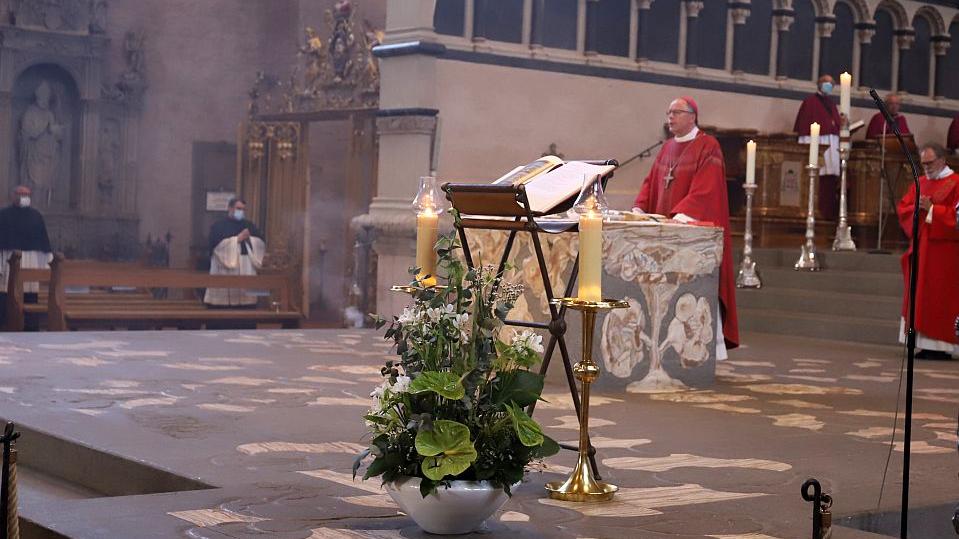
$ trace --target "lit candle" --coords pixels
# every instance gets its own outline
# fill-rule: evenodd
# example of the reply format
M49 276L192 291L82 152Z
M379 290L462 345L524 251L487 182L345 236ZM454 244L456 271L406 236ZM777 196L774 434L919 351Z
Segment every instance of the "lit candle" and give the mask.
M417 214L416 262L416 266L421 269L417 276L425 286L435 286L436 282L435 274L436 266L436 259L434 249L438 235L438 221L439 215L430 208L425 208L422 212Z
M579 223L579 275L578 298L587 301L602 301L602 214L590 210L589 212L580 216Z
M819 163L819 141L820 125L815 122L810 125L809 165L818 167Z
M850 113L851 85L851 75L845 72L840 75L840 113L844 115L848 118Z
M752 186L756 184L755 177L755 172L756 152L757 146L754 141L751 140L747 142L746 177L746 184Z

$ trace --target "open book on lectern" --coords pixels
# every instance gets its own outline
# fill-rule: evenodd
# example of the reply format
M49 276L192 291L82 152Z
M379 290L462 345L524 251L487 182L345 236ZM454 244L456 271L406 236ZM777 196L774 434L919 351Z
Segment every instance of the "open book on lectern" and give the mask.
M529 164L517 167L493 182L496 185L524 185L531 212L549 214L569 199L578 195L582 187L585 178L603 177L614 169L615 165L598 165L580 161L564 161L557 156L547 155Z

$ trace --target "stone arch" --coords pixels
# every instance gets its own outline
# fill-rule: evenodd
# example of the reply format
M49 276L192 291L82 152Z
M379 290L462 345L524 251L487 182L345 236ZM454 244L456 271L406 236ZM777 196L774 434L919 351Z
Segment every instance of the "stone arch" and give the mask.
M816 17L827 17L832 15L832 8L828 0L811 0L815 13Z
M850 7L853 13L855 23L862 23L871 20L869 7L864 0L835 0L835 4L844 3ZM834 5L833 12L835 7Z
M883 0L876 6L876 11L880 10L884 10L890 13L895 24L896 30L899 30L911 28L911 21L903 5L899 2L895 0Z
M947 28L941 13L933 7L928 5L924 5L917 10L913 19L916 17L923 17L930 24L932 35L939 36L947 34Z

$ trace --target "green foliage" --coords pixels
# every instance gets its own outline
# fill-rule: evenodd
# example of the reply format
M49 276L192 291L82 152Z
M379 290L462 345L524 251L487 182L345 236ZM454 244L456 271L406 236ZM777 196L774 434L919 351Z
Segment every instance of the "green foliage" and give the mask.
M504 331L504 322L523 288L506 282L495 267L469 268L457 257L460 245L453 235L439 238L435 247L438 255L437 278L445 287L425 288L413 276L413 303L399 316L381 324L386 327L385 338L394 342L397 358L387 362L381 370L384 382L371 393L372 407L364 416L371 437L370 447L354 461L354 476L365 458L368 462L363 478L380 477L386 483L407 476L419 477L421 493L425 496L452 480L488 480L510 494L510 486L522 480L527 465L533 460L548 457L560 449L554 440L544 435L541 426L523 410L542 396L544 377L528 370L540 360L542 338L528 330L514 335ZM499 339L509 335L508 343Z

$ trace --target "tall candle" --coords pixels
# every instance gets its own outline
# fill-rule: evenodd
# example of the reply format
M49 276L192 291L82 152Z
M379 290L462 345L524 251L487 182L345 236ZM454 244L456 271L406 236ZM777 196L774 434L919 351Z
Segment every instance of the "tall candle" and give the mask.
M757 146L754 141L751 140L747 142L746 177L746 185L755 185L755 172L756 152Z
M439 214L428 208L417 215L416 260L416 266L421 269L417 276L425 286L435 286L436 282L435 274L436 268L436 259L434 248L438 235L438 222Z
M815 122L810 125L809 165L818 167L819 163L819 141L820 125Z
M850 113L851 85L851 74L845 72L840 75L840 113L844 115L848 118Z
M602 301L602 214L590 210L589 212L580 216L579 223L579 273L578 298L587 301Z

